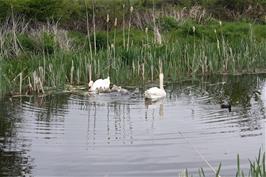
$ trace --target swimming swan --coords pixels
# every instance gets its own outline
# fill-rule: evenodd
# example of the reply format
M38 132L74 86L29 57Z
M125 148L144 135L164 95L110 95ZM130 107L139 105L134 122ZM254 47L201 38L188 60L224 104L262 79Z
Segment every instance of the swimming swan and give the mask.
M159 76L160 84L160 88L156 87L153 87L145 91L144 96L147 99L152 99L150 100L155 101L166 96L166 93L163 87L163 79L164 77L162 72L160 72Z
M110 87L110 78L109 76L105 79L99 79L94 82L92 81L90 81L88 85L89 87L89 91L93 92L100 91L105 91L109 89Z

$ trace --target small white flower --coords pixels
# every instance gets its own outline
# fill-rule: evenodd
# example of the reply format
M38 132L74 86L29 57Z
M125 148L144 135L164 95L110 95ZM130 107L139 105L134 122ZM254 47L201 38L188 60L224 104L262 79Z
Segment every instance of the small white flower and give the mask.
M148 32L148 28L146 26L145 31L146 35Z
M130 8L130 12L132 13L134 8L133 7L132 5Z
M219 21L220 26L222 26L222 21Z

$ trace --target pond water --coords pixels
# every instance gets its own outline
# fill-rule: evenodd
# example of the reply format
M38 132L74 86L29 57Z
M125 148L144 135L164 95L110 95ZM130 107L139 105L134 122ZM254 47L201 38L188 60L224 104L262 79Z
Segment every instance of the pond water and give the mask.
M205 161L215 168L222 162L221 176L235 176L237 153L241 157L241 168L247 171L249 167L249 160L255 159L260 148L265 148L266 75L247 75L245 76L216 76L178 83L166 85L167 96L164 100L154 103L145 102L143 96L143 89L130 95L104 94L93 96L82 96L75 94L56 94L44 97L2 98L0 102L0 176L80 176L103 177L124 177L131 176L144 177L167 176L177 176L187 168L194 176L198 176L197 171L202 166L205 170L206 176L215 176ZM231 112L227 109L221 109L220 104L225 101L231 102L232 108Z

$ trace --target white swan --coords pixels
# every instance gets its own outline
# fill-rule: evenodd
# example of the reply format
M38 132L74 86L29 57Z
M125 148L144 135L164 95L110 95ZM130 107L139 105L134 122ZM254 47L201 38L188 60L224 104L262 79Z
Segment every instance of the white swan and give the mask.
M94 82L91 80L88 85L89 87L89 91L93 92L100 91L107 91L110 87L110 78L109 76L105 79L99 79Z
M155 101L166 96L166 93L163 87L163 77L164 79L163 73L160 73L159 77L160 83L160 88L156 87L153 87L145 91L144 96L147 99L152 99L150 100Z

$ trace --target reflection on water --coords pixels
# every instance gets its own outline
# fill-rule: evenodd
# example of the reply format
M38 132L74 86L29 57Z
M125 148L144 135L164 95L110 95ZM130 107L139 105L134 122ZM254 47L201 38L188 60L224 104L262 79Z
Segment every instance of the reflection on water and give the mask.
M0 176L22 176L26 174L31 174L31 163L32 159L28 155L28 153L30 146L27 142L25 142L23 137L18 130L19 125L24 121L18 116L20 112L13 109L15 105L11 104L6 104L1 101L0 104Z
M242 168L247 169L249 164L248 159L253 159L261 146L265 147L265 124L266 84L264 75L248 75L250 76L226 77L212 77L183 82L178 84L168 84L166 88L167 98L154 103L145 101L141 93L128 95L104 94L88 97L73 95L61 94L44 97L36 97L5 99L0 100L0 176L21 176L30 174L34 176L134 176L176 176L187 167L193 174L201 167L206 168L207 176L213 176L212 172L200 156L199 151L215 168L222 160L222 176L235 176L236 154L240 154ZM232 112L219 108L222 102L227 102L232 105Z
M145 117L147 120L147 113L150 111L148 110L152 110L153 114L154 114L155 111L158 110L159 110L159 114L160 118L163 118L164 116L164 99L160 99L155 102L150 100L145 100L145 105L146 109L145 113ZM153 116L154 118L154 115Z

